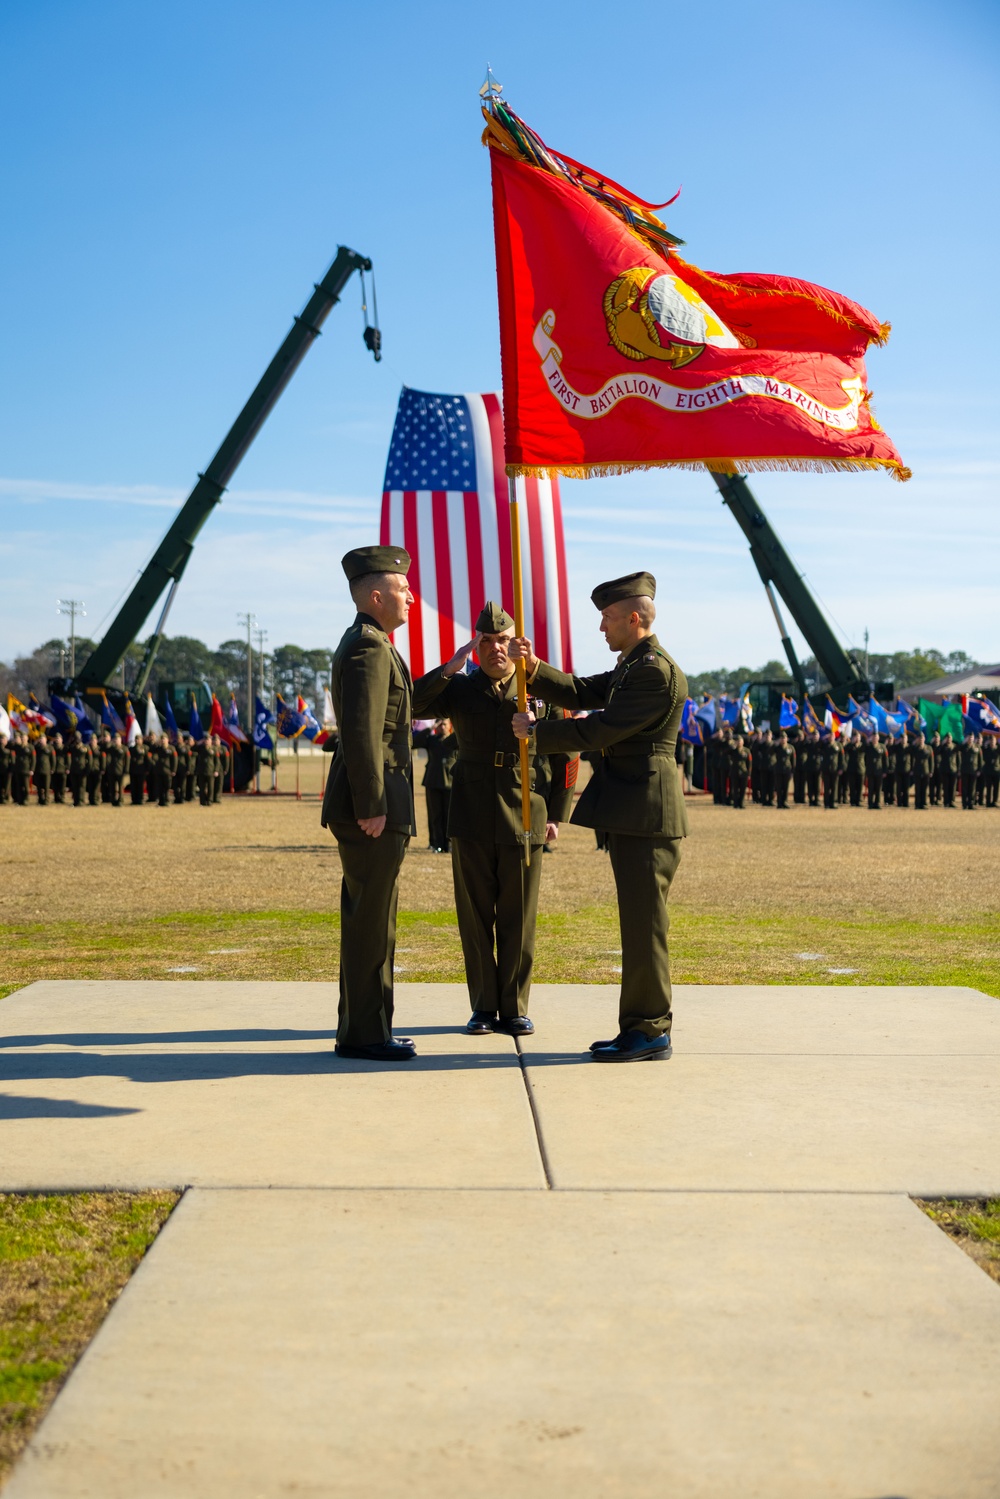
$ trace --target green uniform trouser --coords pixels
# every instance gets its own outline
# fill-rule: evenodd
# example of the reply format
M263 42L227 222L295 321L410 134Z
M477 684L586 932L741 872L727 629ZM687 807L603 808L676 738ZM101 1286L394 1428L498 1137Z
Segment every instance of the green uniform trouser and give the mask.
M777 808L787 808L788 791L791 778L790 773L785 770L777 770L774 777Z
M51 786L51 777L39 775L36 771L34 778L38 804L43 805L47 804L49 798Z
M526 868L521 847L514 844L482 843L471 839L451 837L451 845L457 916L472 1009L511 1018L527 1013L534 954L537 910L542 862L541 845L533 845L531 865Z
M622 949L622 976L619 1021L620 1032L636 1029L651 1037L670 1033L672 1017L668 943L669 918L667 908L668 891L680 860L682 839L623 834L612 831L609 835L610 859L616 882Z
M409 838L407 834L386 829L378 838L369 837L355 824L332 824L342 864L340 988L337 1041L360 1046L378 1044L391 1038L393 1017L393 977L399 873Z
M30 789L30 772L22 771L15 769L13 777L13 787L14 803L21 805L27 805L29 801Z

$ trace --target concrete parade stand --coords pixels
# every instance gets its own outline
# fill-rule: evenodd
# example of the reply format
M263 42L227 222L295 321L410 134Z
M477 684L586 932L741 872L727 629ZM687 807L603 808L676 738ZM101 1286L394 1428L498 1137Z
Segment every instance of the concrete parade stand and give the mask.
M332 1054L337 986L323 983L36 982L2 1004L3 1190L186 1187L185 1195L15 1468L4 1499L195 1499L304 1494L364 1499L657 1499L994 1498L1000 1469L1000 1289L910 1201L910 1196L1000 1195L1000 1003L968 988L678 987L674 1058L666 1064L598 1068L583 1056L589 1041L614 1032L614 986L536 986L531 1002L538 1032L524 1042L466 1036L463 985L400 984L396 1030L417 1040L418 1061L394 1066L336 1061Z

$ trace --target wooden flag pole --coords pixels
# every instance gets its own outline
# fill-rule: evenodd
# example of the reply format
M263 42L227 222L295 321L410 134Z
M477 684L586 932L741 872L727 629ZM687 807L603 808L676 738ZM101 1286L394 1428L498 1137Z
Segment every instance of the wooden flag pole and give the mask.
M513 577L515 634L519 637L524 635L524 614L519 516L515 479L508 477L508 490L511 526L511 544ZM526 867L531 865L531 798L529 752L527 741L523 739L519 741L521 777L522 834ZM527 712L527 683L525 662L519 658L516 664L518 712Z

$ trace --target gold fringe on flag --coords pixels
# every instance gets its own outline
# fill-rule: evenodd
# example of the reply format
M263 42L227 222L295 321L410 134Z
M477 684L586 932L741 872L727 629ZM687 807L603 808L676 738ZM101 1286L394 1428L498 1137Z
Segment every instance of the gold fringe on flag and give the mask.
M664 468L737 474L752 472L846 472L870 469L885 469L895 481L906 482L912 477L912 470L901 463L891 460L846 457L834 458L769 456L753 458L686 460L615 461L582 465L506 465L505 472L508 478L526 477L549 478L560 476L579 479L616 476L636 471Z

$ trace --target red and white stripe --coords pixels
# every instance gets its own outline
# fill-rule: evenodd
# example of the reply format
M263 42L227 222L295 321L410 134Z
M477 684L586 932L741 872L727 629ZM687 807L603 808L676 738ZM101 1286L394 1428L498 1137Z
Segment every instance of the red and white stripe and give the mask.
M510 506L504 464L503 417L497 394L465 394L473 425L477 486L473 491L384 491L379 542L404 546L412 558L408 579L415 598L407 625L395 633L394 642L416 678L446 661L472 636L472 625L487 600L500 603L514 617ZM565 671L572 670L567 568L558 479L517 479L525 626L538 656Z

